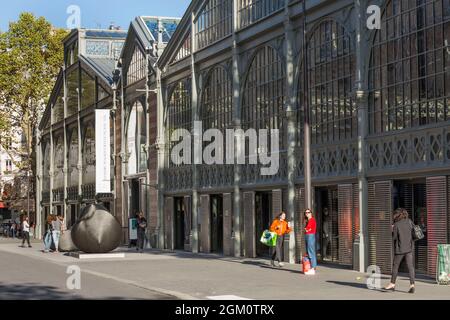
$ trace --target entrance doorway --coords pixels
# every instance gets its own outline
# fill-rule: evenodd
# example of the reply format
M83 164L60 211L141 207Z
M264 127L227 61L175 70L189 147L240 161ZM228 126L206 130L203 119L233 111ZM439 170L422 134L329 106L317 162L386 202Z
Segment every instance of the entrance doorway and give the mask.
M185 236L185 217L184 198L182 197L177 197L175 198L174 199L174 223L175 239L174 248L177 250L184 250Z
M272 192L257 192L255 195L255 226L256 248L256 255L260 257L271 257L271 249L260 242L260 238L264 230L268 229L270 228L272 213L271 215L272 202L271 200L272 196Z
M130 218L135 218L137 214L140 210L140 186L138 178L133 180L131 180L131 185L130 189L131 193L130 206Z
M211 224L211 252L218 253L223 253L223 197L220 195L211 195L210 200Z
M339 262L339 239L338 216L338 190L337 186L332 186L330 187L326 187L316 188L316 208L315 215L317 223L317 235L319 240L317 244L317 253L320 260L326 262Z
M421 227L425 236L424 238L414 243L415 247L414 257L416 269L419 273L427 273L428 262L427 249L428 251L427 240L427 212L426 189L426 182L424 178L412 181L395 181L393 187L393 209L404 208L408 211L409 217L415 224ZM403 261L399 271L408 271L405 262Z

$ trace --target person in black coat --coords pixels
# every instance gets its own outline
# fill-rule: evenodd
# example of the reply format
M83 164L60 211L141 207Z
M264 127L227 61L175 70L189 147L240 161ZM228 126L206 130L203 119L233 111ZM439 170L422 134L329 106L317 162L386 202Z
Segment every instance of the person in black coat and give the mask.
M414 242L412 234L413 230L413 223L408 217L408 213L406 209L400 208L394 211L394 217L393 234L392 232L394 247L394 256L392 276L390 284L384 289L387 290L394 291L400 265L403 259L406 259L410 280L410 286L409 293L415 293L415 277L414 254L413 256L414 248Z
M143 212L141 211L138 216L138 218L137 223L138 221L137 235L138 239L137 240L137 250L138 250L142 253L144 249L145 239L146 241L146 235L147 221Z

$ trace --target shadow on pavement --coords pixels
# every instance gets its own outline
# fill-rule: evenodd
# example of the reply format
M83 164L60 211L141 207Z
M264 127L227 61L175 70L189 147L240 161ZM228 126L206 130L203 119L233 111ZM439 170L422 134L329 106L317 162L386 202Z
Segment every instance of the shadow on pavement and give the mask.
M56 287L40 285L35 283L17 284L10 284L0 283L0 300L88 300L88 298L85 298L77 294L74 294L62 291ZM127 300L127 298L116 296L109 297L105 297L94 299L89 298L89 300ZM171 300L176 298L160 294L158 300ZM130 298L133 300L140 300L142 299Z

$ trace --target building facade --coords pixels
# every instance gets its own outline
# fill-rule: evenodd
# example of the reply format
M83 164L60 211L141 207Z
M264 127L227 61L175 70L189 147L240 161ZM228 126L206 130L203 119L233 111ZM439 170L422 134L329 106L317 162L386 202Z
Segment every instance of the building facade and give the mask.
M165 151L163 165L164 178L159 182L160 192L164 193L163 211L164 237L160 239L166 249L191 250L195 252L217 252L232 256L268 256L269 250L259 243L259 238L277 212L284 210L295 224L295 232L285 239L285 261L298 262L304 252L302 213L305 207L304 146L305 115L309 114L312 204L318 223L318 251L320 259L364 270L369 265L378 265L382 272L390 272L393 252L391 236L392 212L397 207L407 208L413 220L424 228L427 237L417 243L415 257L418 271L432 275L436 267L436 244L449 242L450 204L450 119L448 115L450 87L450 6L447 0L389 1L356 1L220 0L198 1L193 0L158 63L162 73L163 116L158 119ZM204 128L280 129L280 169L276 175L262 177L259 164L231 165L173 165L169 155L174 146L169 134L177 128L193 129L194 121L202 121ZM367 29L368 6L374 4L381 8L381 29ZM235 149L246 147L235 141Z
M364 272L369 265L378 265L382 272L390 272L393 252L391 236L392 212L396 207L406 207L413 220L423 228L427 237L416 244L415 255L417 271L431 275L436 272L436 244L450 242L450 38L450 0L340 0L193 0L181 20L138 17L131 25L116 68L121 71L117 86L104 84L109 95L104 102L95 100L95 108L110 107L115 110L114 127L114 193L105 198L115 200L110 208L122 223L126 243L127 219L144 210L150 222L149 234L153 246L163 249L222 254L237 257L267 257L271 251L260 244L259 238L276 214L283 210L294 223L294 232L285 239L284 260L298 263L304 253L303 212L309 200L318 222L318 252L320 261L341 264ZM74 94L78 105L77 113L69 115L71 90L66 88L64 115L58 113L53 102L41 125L41 210L69 212L67 205L99 200L89 178L88 144L88 110L83 110L83 94ZM176 129L194 130L196 121L201 121L203 130L256 129L280 130L279 170L273 175L261 175L263 165L246 160L245 164L176 164L170 157L177 144L170 137ZM380 7L380 29L369 29L366 22L373 15L366 12L370 4ZM231 147L236 151L249 149L246 142L236 139ZM69 118L73 120L77 141L71 145ZM64 69L59 81L69 87L70 77ZM194 136L194 144L205 145L198 137ZM223 160L230 155L224 153L214 154ZM82 50L77 69L83 68ZM312 195L307 193L309 181L312 185ZM114 109L114 100L121 106Z

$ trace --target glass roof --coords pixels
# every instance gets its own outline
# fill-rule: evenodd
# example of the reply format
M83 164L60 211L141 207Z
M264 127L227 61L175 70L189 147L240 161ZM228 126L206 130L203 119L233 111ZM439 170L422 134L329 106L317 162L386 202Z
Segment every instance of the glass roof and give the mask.
M143 20L155 41L159 40L158 39L158 19L160 19L162 23L163 30L162 39L164 43L170 42L169 41L176 29L178 25L179 21L178 19L170 18L145 17L142 17Z

